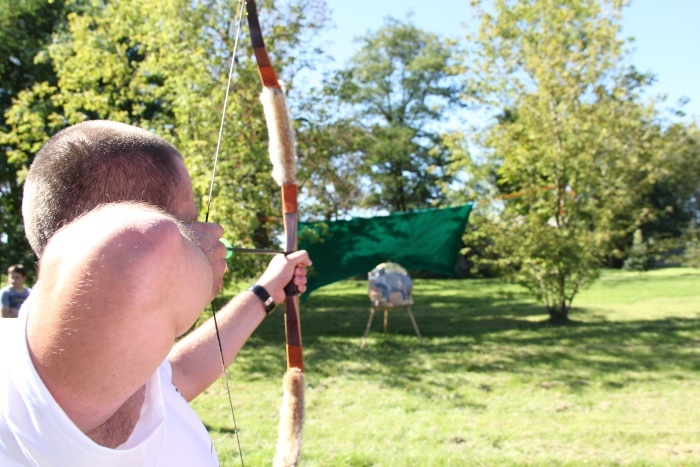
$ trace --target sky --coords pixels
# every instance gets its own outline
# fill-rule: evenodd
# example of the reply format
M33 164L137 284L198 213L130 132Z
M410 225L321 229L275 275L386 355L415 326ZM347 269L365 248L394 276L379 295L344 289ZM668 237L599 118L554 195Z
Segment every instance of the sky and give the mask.
M673 106L682 98L689 98L690 102L683 108L687 113L700 118L700 81L696 77L700 76L700 28L697 24L700 13L700 0L632 0L631 6L625 9L622 24L622 37L635 37L630 61L641 71L653 73L658 80L650 90L650 97L657 95L667 95L667 106ZM381 27L385 17L390 16L403 19L412 11L414 23L422 29L445 36L463 37L468 26L474 27L477 21L472 18L468 0L326 0L336 27L328 35L328 44L325 51L336 59L336 65L342 65L360 46L352 40Z

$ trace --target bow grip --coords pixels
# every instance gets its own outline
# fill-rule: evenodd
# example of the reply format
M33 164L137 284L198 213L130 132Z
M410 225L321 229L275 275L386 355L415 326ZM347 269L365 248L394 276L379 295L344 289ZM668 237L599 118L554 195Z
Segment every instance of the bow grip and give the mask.
M285 293L286 297L293 297L299 293L298 289L294 283L292 279L284 288Z

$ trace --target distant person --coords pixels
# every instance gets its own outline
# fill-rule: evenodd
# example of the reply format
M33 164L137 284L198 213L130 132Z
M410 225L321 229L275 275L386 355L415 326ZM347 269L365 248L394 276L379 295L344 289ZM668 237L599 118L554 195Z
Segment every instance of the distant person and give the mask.
M31 289L24 286L27 278L27 272L23 265L16 264L9 267L7 272L8 278L8 285L0 290L0 294L2 305L2 318L17 318L19 310L24 302L29 296Z

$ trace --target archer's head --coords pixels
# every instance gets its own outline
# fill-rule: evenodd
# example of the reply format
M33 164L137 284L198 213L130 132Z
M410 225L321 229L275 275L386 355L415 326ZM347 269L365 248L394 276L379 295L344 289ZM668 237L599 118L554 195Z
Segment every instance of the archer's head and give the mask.
M191 183L180 154L175 147L162 138L146 130L120 123L105 121L88 121L67 128L55 134L37 154L31 166L25 183L22 209L27 237L35 253L40 257L48 241L56 231L76 218L102 204L125 201L142 201L159 207L177 216L178 205L186 190L192 198Z

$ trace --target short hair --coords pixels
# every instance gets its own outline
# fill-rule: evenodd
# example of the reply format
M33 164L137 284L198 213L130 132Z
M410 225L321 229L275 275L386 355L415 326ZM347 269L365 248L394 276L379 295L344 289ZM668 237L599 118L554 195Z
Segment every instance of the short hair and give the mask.
M16 265L13 265L8 268L7 275L9 276L14 272L16 272L20 274L25 277L27 277L27 271L25 267L23 265L19 264L14 264Z
M97 120L80 123L62 130L52 137L36 155L30 167L25 183L22 210L27 238L36 255L40 258L47 243L56 231L76 218L102 204L126 201L142 201L170 212L176 198L181 176L176 161L183 158L175 147L162 138L148 131L129 125L107 121Z

